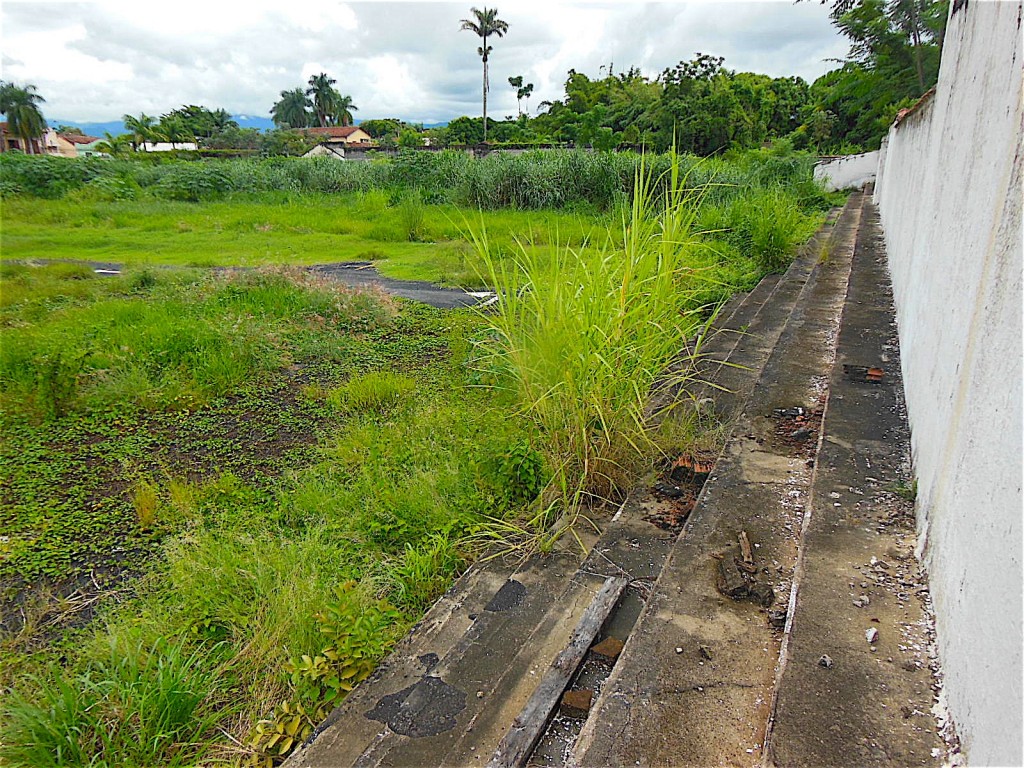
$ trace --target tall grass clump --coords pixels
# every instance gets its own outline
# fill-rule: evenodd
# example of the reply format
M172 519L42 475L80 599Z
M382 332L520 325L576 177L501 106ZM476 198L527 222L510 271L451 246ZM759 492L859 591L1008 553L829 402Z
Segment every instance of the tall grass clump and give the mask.
M653 177L642 163L635 176L632 202L622 221L622 237L609 236L605 246L586 249L561 248L550 260L540 261L524 247L516 259L499 261L492 256L484 233L476 236L477 246L502 294L495 313L488 315L496 336L494 354L517 391L524 414L535 422L543 437L545 457L552 474L544 499L551 509L578 510L579 504L620 498L655 447L648 401L653 388L699 322L699 308L695 306L690 259L699 242L692 230L696 200L687 187L676 157L664 178Z
M190 652L181 644L162 641L150 648L109 648L109 654L74 676L35 680L35 690L30 697L19 691L11 692L3 706L4 738L0 746L0 756L6 765L45 768L49 766L171 766L194 765L209 751L212 724L232 710L213 703L218 685L217 653Z

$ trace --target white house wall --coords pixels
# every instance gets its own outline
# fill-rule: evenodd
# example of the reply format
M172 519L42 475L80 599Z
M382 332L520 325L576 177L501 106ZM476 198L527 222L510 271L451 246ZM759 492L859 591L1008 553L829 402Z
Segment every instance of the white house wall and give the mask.
M936 612L938 645L945 675L946 695L970 765L1022 766L1022 492L1022 213L1022 3L969 1L951 13L937 88L933 97L891 129L880 159L876 196L883 223L896 300L903 369L918 490L918 526Z

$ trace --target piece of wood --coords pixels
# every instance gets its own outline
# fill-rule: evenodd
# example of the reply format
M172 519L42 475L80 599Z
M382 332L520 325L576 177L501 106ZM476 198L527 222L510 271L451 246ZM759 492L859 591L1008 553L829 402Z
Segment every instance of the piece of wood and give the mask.
M551 717L572 677L598 633L628 584L628 579L621 577L608 577L582 616L566 647L558 654L531 697L499 744L487 768L520 768L525 765L544 732Z
M749 564L747 565L753 564L753 558L752 547L746 531L741 531L739 535L739 542L744 563Z

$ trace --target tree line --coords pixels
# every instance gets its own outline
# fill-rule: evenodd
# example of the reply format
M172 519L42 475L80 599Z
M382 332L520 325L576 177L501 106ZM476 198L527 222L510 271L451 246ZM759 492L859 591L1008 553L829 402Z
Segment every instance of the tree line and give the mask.
M481 117L462 116L434 129L392 118L364 120L359 125L383 147L448 146L486 142L526 144L562 143L608 151L624 145L662 151L673 145L683 152L704 155L781 140L818 153L848 153L876 148L899 110L911 105L936 83L949 0L831 0L830 19L850 42L850 50L838 67L809 84L800 77L774 77L729 69L722 57L702 53L669 67L651 79L634 67L615 73L613 63L601 67L596 77L572 69L568 73L562 98L539 103L535 115L521 107L534 90L521 74L506 78L517 99L517 113L496 121L487 115L492 44L510 30L495 8L471 9L471 17L460 21L460 29L472 32L481 40L477 52L482 61ZM158 117L124 115L125 135L106 135L106 147L113 155L142 148L151 141L165 141L174 144L197 141L203 148L272 154L301 154L316 142L293 129L353 125L356 105L336 88L337 81L324 72L311 76L306 86L283 91L269 111L278 130L262 134L255 129L241 129L225 110L186 105ZM0 112L7 116L10 131L32 152L32 137L42 135L46 124L38 104L45 102L34 86L0 82Z

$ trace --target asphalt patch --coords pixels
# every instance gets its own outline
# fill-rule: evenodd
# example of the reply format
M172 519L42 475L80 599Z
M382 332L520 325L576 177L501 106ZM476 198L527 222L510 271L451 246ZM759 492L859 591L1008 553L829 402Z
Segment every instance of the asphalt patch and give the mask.
M418 738L438 735L455 727L457 714L466 708L466 694L437 677L426 676L414 684L396 693L383 696L365 716L369 719L384 723L397 734Z

